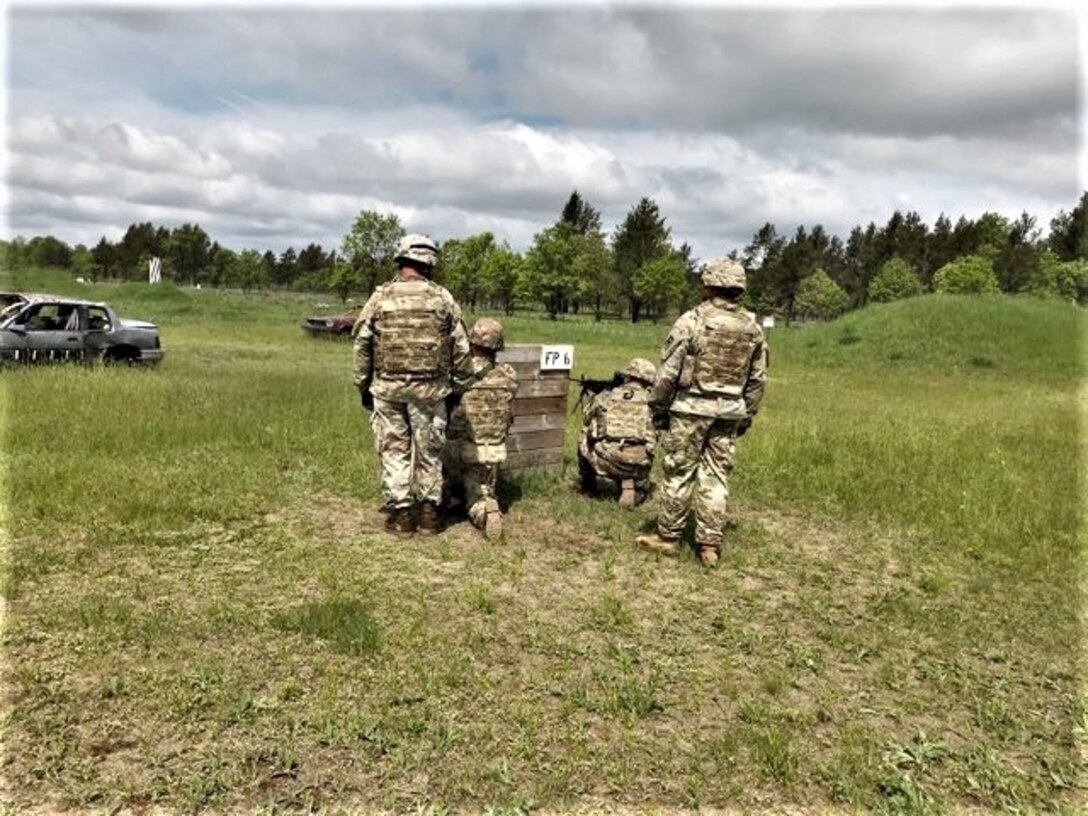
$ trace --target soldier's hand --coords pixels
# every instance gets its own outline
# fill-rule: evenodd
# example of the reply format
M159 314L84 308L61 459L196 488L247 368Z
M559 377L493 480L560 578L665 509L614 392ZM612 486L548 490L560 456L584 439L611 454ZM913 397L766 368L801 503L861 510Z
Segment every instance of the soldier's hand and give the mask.
M359 389L360 397L360 402L363 409L368 412L373 411L374 405L373 396L368 387L362 387Z
M747 417L739 422L735 434L737 438L742 437L750 428L752 424L752 417Z
M668 411L661 411L653 413L652 420L654 428L660 431L666 431L669 429L671 422L671 418Z
M461 401L462 397L461 393L454 391L450 391L452 392L445 397L445 404L448 414L452 414L455 409L457 408Z

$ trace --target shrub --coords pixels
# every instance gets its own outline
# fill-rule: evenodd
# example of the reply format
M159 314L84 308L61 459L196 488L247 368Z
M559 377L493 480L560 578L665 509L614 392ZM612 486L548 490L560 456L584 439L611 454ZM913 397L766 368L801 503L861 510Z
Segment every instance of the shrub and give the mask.
M889 302L919 295L923 293L923 285L909 264L899 257L894 257L885 263L869 285L869 301L874 302Z
M950 262L939 269L935 277L935 288L938 292L950 294L987 294L999 292L997 280L991 261L977 255L969 255Z
M802 280L799 285L795 299L795 311L798 316L805 319L831 319L843 313L849 307L849 299L845 292L821 269L817 269L814 273Z

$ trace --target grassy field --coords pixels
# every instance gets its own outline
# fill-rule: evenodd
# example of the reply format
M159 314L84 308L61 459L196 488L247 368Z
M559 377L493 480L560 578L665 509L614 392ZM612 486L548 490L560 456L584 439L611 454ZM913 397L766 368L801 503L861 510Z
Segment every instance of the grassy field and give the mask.
M40 273L0 281L4 288L63 289L110 299L124 315L159 321L167 356L159 369L9 369L0 373L3 432L3 802L7 810L345 812L666 812L693 808L811 813L1084 812L1087 718L1083 693L1084 509L1086 316L1073 306L1025 299L929 297L864 309L827 325L772 330L770 379L763 412L741 444L732 485L735 518L718 571L704 572L690 555L672 562L636 551L632 538L652 525L653 505L632 513L573 493L576 416L568 426L566 471L509 484L508 542L488 545L462 522L432 540L397 541L382 534L374 451L351 387L349 344L309 339L297 326L315 298L217 293L138 285L83 287ZM510 343L575 343L575 375L605 376L635 354L654 358L668 327L520 315L505 320Z

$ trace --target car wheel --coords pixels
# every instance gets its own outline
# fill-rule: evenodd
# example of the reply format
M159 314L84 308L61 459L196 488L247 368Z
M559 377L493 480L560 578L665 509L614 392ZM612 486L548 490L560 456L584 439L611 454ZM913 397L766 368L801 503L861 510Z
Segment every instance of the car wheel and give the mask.
M139 352L134 349L127 347L116 347L107 350L103 356L103 362L107 365L131 365L137 362L139 358Z

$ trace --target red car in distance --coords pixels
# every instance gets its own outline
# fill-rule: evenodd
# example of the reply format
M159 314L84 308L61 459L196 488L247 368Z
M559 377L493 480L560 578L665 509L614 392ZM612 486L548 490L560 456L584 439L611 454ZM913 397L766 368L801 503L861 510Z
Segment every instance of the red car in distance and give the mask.
M305 319L300 326L311 335L315 337L350 338L359 311L355 310L348 312L334 315L312 316Z

